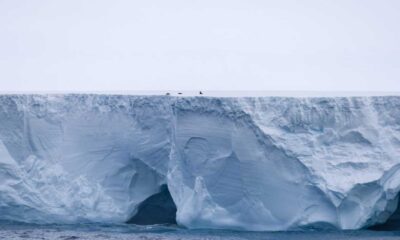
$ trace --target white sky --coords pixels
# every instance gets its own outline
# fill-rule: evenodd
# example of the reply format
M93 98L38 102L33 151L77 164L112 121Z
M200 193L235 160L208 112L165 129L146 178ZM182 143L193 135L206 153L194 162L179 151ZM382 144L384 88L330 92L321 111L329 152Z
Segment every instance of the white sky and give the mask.
M357 91L400 91L400 0L250 0L108 0L0 0L0 91L95 91L191 89L228 90L246 90Z

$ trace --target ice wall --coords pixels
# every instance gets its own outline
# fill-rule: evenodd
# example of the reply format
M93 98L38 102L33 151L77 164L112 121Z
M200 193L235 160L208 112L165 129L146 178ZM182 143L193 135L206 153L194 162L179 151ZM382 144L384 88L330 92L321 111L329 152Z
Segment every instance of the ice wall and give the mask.
M33 222L124 222L136 215L140 203L161 191L160 187L166 183L177 208L177 223L188 228L219 228L257 230L286 230L311 227L356 229L384 222L397 209L397 197L400 187L400 97L296 98L273 97L257 98L231 98L95 95L9 95L0 97L0 219Z
M82 221L103 221L122 222L128 219L136 210L136 205L159 190L159 186L164 184L169 160L171 111L170 105L161 98L148 98L68 95L64 96L3 96L0 100L0 143L1 148L0 169L4 175L0 184L0 218L24 221L42 221L46 222L63 221L71 222ZM38 214L27 214L26 209L38 212Z

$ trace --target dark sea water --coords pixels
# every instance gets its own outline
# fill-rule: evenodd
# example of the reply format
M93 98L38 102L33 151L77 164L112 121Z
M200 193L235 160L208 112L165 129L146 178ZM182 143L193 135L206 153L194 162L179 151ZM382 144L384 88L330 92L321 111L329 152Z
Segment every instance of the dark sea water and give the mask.
M38 225L10 223L0 223L0 239L58 239L62 240L85 239L129 239L133 240L137 239L144 240L170 240L187 239L191 240L234 239L241 239L256 240L260 239L267 240L292 240L297 239L301 240L318 239L324 240L337 239L369 239L373 240L384 239L400 239L400 231L373 231L369 230L349 231L312 231L286 232L249 232L237 231L215 230L190 230L173 226L154 225L152 226L140 226L124 224L118 225L89 224L73 225Z

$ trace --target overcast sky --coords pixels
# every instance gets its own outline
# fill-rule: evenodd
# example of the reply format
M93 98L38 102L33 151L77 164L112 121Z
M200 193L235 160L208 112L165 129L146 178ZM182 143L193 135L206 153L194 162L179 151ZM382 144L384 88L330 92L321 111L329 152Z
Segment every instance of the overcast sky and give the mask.
M94 91L192 89L227 90L376 91L400 91L400 0L394 0L241 0L108 0L0 0L0 91Z

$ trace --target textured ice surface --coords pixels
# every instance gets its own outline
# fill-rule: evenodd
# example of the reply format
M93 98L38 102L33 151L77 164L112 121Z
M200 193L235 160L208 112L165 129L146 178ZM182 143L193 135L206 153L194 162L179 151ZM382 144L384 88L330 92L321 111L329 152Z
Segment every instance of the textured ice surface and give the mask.
M177 208L177 223L188 228L218 228L256 230L284 230L311 227L356 229L384 222L396 210L400 183L400 97L388 97L288 98L280 97L248 98L164 97L93 95L5 95L0 97L0 219L33 222L124 222L136 215L140 203L159 192L162 185L167 185Z

